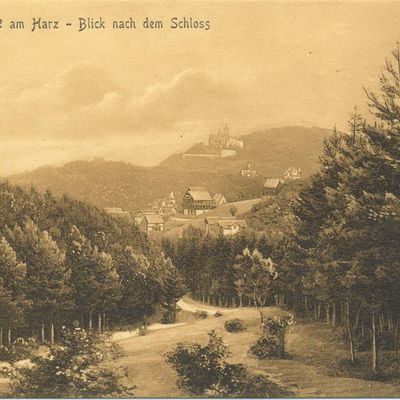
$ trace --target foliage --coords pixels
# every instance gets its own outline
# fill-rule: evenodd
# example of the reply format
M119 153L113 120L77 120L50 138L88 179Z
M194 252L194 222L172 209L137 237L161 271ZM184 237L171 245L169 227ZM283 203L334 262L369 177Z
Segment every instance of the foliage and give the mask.
M243 321L239 319L233 319L231 320L225 321L224 325L224 329L229 332L233 333L240 332L246 330L246 327Z
M218 311L216 311L214 315L216 318L219 318L223 316L222 312Z
M199 320L201 319L205 319L209 316L208 315L207 311L203 310L197 310L195 313L195 318Z
M138 332L139 336L146 336L148 334L148 330L147 326L143 325L138 328Z
M110 337L106 337L87 332L79 328L71 330L63 328L62 336L59 344L50 348L50 355L46 357L38 357L33 359L35 367L22 369L12 372L12 395L16 397L116 397L131 395L133 388L129 388L121 384L120 380L125 374L119 370L106 368L102 363L118 358L121 354Z
M177 269L173 266L170 260L168 260L166 274L163 280L162 290L163 296L163 301L162 306L164 309L164 311L162 323L176 323L177 307L177 303L180 298L187 292L187 288L183 279L181 275Z
M249 347L249 352L261 359L282 358L285 356L285 337L286 329L294 324L294 317L290 314L286 316L275 316L264 320L261 327L262 333L260 338Z
M251 344L249 348L249 352L254 355L261 359L282 358L283 356L282 349L280 345L279 340L276 336L269 335L267 336L262 336L255 341L255 342Z
M30 338L26 339L22 338L17 338L11 345L7 346L4 345L0 346L0 360L2 361L13 362L17 361L31 358L34 351L38 349L38 344L35 338Z
M0 327L5 331L12 327L14 337L20 335L25 337L33 331L36 336L48 337L49 341L55 340L60 326L80 319L81 325L99 330L122 321L135 322L152 313L155 305L161 303L163 281L168 265L159 248L145 237L133 226L113 219L93 206L71 199L67 195L58 200L49 192L41 196L33 187L28 193L7 183L0 183Z
M247 247L241 256L237 256L234 266L235 274L235 284L239 294L252 298L254 304L260 312L261 322L263 321L263 316L262 309L266 304L269 295L269 291L272 281L278 277L278 273L274 266L273 261L269 258L264 258L256 248L252 253Z
M203 347L197 344L189 344L181 343L176 346L175 350L168 353L166 359L168 363L172 364L177 373L179 378L178 382L179 386L186 390L192 395L198 396L219 397L276 397L288 395L284 390L264 376L250 374L242 364L229 364L225 360L229 353L221 338L216 335L214 331L209 332L209 343Z

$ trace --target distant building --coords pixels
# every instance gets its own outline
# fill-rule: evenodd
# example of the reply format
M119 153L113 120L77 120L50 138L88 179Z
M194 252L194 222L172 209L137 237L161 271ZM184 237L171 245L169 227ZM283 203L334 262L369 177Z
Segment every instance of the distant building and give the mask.
M147 215L151 215L158 214L153 210L140 210L136 216L135 215L134 221L136 226L140 227L140 225L143 220L146 214Z
M189 187L185 193L183 197L182 206L183 211L185 215L194 215L196 216L208 211L216 207L214 200L211 195L209 191L204 187Z
M278 194L284 184L284 180L277 178L270 178L265 181L264 185L264 189L263 191L264 195L269 195L269 196Z
M249 163L248 161L246 169L242 169L240 172L241 176L252 178L254 177L258 177L259 175L258 171L252 168L250 161Z
M131 214L127 211L123 211L121 208L115 207L106 207L108 208L103 208L103 211L108 215L116 219L121 220L128 223L133 223L133 219Z
M247 228L247 224L245 220L241 219L237 219L229 217L206 217L204 223L205 221L205 231L206 235L218 235L222 234L224 236L233 236L241 232Z
M301 179L302 175L302 173L301 168L297 168L291 167L284 173L284 179L291 179L289 180Z
M219 193L215 193L213 197L215 204L217 207L227 203L227 201L224 195Z
M155 213L151 213L153 214L144 214L139 226L140 230L147 233L153 232L158 231L156 232L164 231L164 220L162 215Z
M231 150L242 149L244 148L244 142L234 138L229 135L229 129L226 124L223 129L216 134L209 134L209 147L216 149L226 150L231 149Z
M157 199L152 202L148 204L147 208L150 210L162 215L168 216L177 214L176 200L174 192L171 190L169 194L166 198Z

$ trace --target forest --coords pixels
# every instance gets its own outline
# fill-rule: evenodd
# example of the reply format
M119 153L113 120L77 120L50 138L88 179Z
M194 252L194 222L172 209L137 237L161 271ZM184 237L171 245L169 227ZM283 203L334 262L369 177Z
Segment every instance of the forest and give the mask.
M33 187L29 193L3 182L0 187L0 344L10 344L18 337L35 337L44 342L56 342L62 325L70 325L76 321L83 327L101 332L114 326L132 324L147 318L154 311L154 307L165 300L164 284L170 275L175 276L172 264L164 256L160 249L134 227L112 219L94 207L66 196L59 199L54 198L50 192L41 195Z

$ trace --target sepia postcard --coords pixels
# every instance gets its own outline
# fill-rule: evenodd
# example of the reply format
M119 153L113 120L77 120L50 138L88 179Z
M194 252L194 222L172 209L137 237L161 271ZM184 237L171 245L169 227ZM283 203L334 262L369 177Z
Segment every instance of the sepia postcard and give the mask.
M400 391L400 1L122 0L96 1L26 0L0 2L0 398L397 398Z

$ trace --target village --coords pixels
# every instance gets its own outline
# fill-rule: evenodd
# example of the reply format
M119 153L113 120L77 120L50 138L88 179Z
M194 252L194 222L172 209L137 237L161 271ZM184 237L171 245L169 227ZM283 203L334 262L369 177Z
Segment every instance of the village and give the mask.
M254 204L270 197L276 196L289 181L302 179L302 172L300 167L289 167L281 176L263 177L251 162L247 162L238 172L242 177L249 179L259 177L263 178L262 198L247 199L242 202L232 202L223 193L213 192L204 186L189 186L181 197L177 198L173 187L165 197L156 199L149 203L146 208L139 210L135 215L118 207L107 207L102 209L110 216L136 226L143 232L152 236L176 233L178 237L182 235L182 228L192 224L202 229L205 235L217 236L222 235L228 237L233 236L247 229L247 224L238 211L238 206L244 203L250 207ZM205 152L191 153L185 153L181 156L185 159L192 158L221 158L232 157L245 148L245 142L231 136L227 124L218 133L209 135L208 145Z

